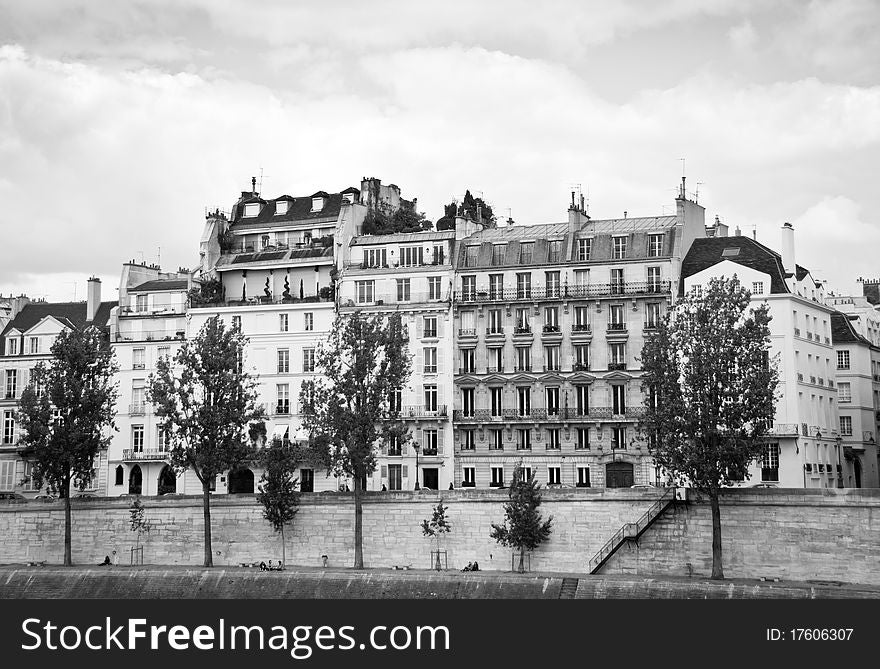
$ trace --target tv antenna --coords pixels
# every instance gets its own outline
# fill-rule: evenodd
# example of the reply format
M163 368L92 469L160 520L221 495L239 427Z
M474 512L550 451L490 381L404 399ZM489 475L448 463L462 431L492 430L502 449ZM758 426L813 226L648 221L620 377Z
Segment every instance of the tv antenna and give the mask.
M72 284L74 286L73 297L73 301L76 302L76 294L77 284L74 280L74 282L66 282L67 286Z
M259 189L259 194L262 194L263 188L263 179L265 178L269 178L269 175L264 175L264 171L263 167L260 167Z
M698 181L697 183L696 181L696 188L694 198L694 202L698 204L699 194L699 187L705 183L706 182L702 182Z

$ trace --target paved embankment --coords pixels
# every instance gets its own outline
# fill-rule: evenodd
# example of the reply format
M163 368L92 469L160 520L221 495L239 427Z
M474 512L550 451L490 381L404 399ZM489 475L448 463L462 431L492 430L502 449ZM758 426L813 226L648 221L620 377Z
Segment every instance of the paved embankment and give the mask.
M421 598L430 599L553 599L573 596L579 599L624 598L716 598L809 599L832 598L880 598L880 588L873 586L735 580L716 582L705 579L545 574L515 574L503 572L460 573L413 570L408 571L293 568L283 572L261 572L255 569L229 568L210 569L151 566L139 568L117 567L42 567L0 566L0 598L125 599L175 598L180 599L265 599L284 598L339 599Z

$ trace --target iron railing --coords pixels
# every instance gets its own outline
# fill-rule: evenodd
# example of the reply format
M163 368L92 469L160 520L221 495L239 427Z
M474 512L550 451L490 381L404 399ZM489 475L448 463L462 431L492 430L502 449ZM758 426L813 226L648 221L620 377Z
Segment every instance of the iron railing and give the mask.
M125 461L166 461L169 457L169 452L160 450L144 450L124 449L122 459Z
M558 287L509 288L491 291L478 289L455 292L454 299L458 302L490 302L501 301L505 302L559 299L578 299L623 296L653 295L669 293L671 289L671 282L667 280L648 282L616 282L600 284L576 285L565 285Z

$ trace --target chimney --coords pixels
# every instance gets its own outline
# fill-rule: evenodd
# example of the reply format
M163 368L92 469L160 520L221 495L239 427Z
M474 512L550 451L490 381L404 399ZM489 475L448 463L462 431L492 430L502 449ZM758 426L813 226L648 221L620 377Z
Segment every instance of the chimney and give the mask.
M738 225L737 225L735 229L734 236L738 237L741 236L741 231Z
M93 322L96 315L101 301L101 282L99 278L93 276L88 279L87 288L87 322Z
M252 177L252 192L255 196L257 194L256 187L256 177Z
M796 266L795 255L794 230L790 222L785 222L782 227L782 262L785 272L789 274L795 274Z
M728 237L728 232L729 228L728 225L721 222L719 216L716 215L715 220L715 237Z

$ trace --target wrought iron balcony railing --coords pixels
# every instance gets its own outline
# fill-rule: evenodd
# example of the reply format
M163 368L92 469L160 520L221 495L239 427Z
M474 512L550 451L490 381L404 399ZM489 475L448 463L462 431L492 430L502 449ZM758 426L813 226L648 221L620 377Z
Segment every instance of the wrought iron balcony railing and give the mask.
M558 299L596 298L625 295L632 296L670 293L671 281L665 281L639 282L618 282L599 284L551 286L552 287L510 288L492 291L482 290L455 291L454 299L458 302L527 301Z
M167 451L159 450L146 450L124 449L122 457L123 461L165 461L169 458L169 454Z

